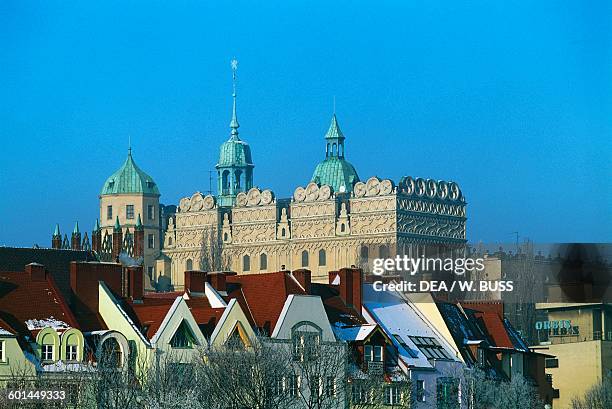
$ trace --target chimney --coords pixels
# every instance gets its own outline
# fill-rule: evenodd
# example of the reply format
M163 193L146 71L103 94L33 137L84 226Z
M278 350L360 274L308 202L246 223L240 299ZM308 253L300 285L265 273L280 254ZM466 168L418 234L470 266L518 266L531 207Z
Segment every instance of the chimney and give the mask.
M112 292L117 296L123 296L122 285L122 269L121 264L92 262L78 262L74 261L70 263L70 285L72 292L70 303L72 308L89 310L91 312L97 312L99 307L98 304L99 297L98 282L103 281Z
M310 294L311 290L311 271L307 269L299 269L292 272L293 277L297 280L304 289L307 294Z
M342 298L346 305L352 307L361 314L362 306L362 273L361 269L356 269L342 268L339 272L340 283L339 288L340 297Z
M192 270L188 270L184 272L184 284L185 290L189 290L190 292L194 292L205 293L205 283L207 275L206 271Z
M144 294L144 282L143 271L142 266L129 266L131 267L126 267L128 279L128 287L127 292L128 298L134 301L138 301L142 302Z
M29 275L32 282L38 282L46 280L46 270L44 266L40 264L36 263L31 263L25 266L25 272Z
M227 287L226 286L226 275L231 275L224 272L212 272L207 274L206 281L216 290L220 292L226 291Z

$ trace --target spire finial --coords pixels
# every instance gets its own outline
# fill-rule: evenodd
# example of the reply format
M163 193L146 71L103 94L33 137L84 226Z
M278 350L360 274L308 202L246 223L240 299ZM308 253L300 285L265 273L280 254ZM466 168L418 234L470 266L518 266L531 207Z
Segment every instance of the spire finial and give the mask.
M333 113L335 117L336 111L336 97L334 94L333 99Z
M128 135L128 154L131 155L132 148L131 147L131 135Z
M236 73L238 65L238 60L234 57L231 62L232 73L233 85L233 106L232 119L230 124L231 132L231 138L238 138L238 132L239 124L237 119L236 108L236 101L237 97L236 86L237 78Z

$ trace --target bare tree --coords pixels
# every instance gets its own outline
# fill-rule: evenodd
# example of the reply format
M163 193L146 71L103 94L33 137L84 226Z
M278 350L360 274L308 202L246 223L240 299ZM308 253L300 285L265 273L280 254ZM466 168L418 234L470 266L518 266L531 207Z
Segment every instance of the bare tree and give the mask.
M608 376L603 379L602 383L595 386L588 391L583 398L575 399L572 402L572 409L605 409L612 408L612 376Z
M204 230L202 234L200 258L200 269L204 271L228 271L231 267L231 260L223 251L223 243L217 228L216 227L212 227Z

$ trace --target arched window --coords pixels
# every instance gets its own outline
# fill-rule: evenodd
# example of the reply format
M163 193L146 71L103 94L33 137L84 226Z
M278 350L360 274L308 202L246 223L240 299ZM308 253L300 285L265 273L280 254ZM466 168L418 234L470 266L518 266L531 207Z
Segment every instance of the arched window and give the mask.
M236 190L240 190L241 186L241 179L242 173L240 170L236 170L235 173L235 183L234 185Z
M169 237L169 245L172 245L173 243L172 237Z
M266 270L267 268L267 256L265 253L261 253L263 254L260 254L260 270Z
M227 241L228 239L228 234L226 231L224 234L224 241Z
M325 266L326 264L326 252L324 249L320 249L319 252L319 266Z
M301 264L302 267L308 267L309 263L309 256L308 251L304 250L301 254L301 259L302 263Z
M335 156L337 151L337 147L336 143L333 143L332 148L332 156Z
M343 233L345 232L346 228L345 223L342 223L340 227L340 231Z
M367 246L363 245L360 250L360 256L362 261L366 261L369 257L369 251Z
M228 194L229 192L229 170L224 170L222 173L222 194Z
M248 255L244 255L243 258L243 271L250 271L250 256Z
M122 366L122 353L121 348L118 342L115 338L107 338L102 344L101 357L99 362L101 363L103 367L110 368L117 368Z
M379 248L379 258L388 258L389 256L389 247L386 245L381 245Z
M281 236L284 237L286 236L286 229L283 227L281 230Z
M187 259L186 264L186 270L193 270L193 263L192 259Z

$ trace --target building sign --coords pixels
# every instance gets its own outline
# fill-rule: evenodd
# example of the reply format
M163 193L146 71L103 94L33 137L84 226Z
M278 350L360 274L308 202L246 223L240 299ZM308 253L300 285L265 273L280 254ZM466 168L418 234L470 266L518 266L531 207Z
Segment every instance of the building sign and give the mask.
M556 321L536 321L535 326L536 330L540 330L551 331L555 334L561 333L563 335L579 335L579 327L573 326L570 320L558 320Z

